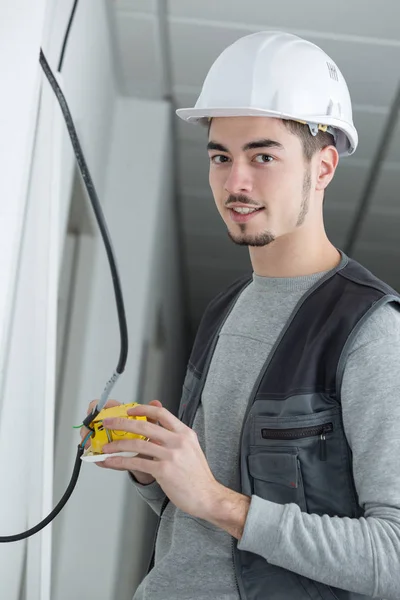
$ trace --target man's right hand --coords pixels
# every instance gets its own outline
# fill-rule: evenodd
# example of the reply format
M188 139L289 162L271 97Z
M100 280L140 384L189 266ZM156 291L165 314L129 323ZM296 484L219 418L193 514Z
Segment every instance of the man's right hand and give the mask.
M140 484L144 485L148 485L154 482L155 480L152 476L146 473L139 471L131 471L132 474ZM119 405L122 403L115 400L108 400L104 408L108 408ZM98 400L93 400L89 405L87 413L88 415L94 409L98 402ZM81 440L87 435L89 431L86 427L82 427L80 432L81 434ZM154 406L162 407L162 403L158 400L153 400L148 404ZM144 455L139 454L138 457L150 460L154 460L152 458ZM85 446L86 449L90 444L90 440L89 439ZM104 465L100 462L95 464L100 467ZM149 419L149 422L156 424L153 420Z

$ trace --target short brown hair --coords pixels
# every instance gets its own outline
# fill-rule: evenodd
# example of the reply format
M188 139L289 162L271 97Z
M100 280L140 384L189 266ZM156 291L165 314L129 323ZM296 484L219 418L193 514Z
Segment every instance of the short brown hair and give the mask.
M334 137L330 133L319 131L317 135L313 136L310 131L309 126L292 120L282 119L284 126L293 134L299 137L303 146L303 152L305 159L309 162L316 152L330 145L336 146L335 145ZM208 134L210 130L212 118L208 118Z
M304 156L308 163L316 152L330 145L335 146L334 138L332 134L325 132L319 130L317 135L313 136L310 131L309 126L292 120L283 119L282 121L285 127L293 134L298 136L302 143Z

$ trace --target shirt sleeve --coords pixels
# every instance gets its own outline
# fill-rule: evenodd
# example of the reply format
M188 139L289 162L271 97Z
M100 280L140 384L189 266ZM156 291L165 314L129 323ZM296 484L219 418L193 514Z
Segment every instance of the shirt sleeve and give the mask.
M152 509L159 517L160 515L162 506L165 500L166 496L159 484L155 481L152 483L147 485L143 485L139 483L132 473L129 473L130 480L134 485L138 493L141 497Z
M238 545L239 549L259 554L271 563L328 585L373 597L396 600L400 597L400 311L393 305L385 305L377 310L363 325L355 338L346 363L341 391L344 429L353 456L353 473L360 506L365 510L364 516L358 519L305 513L295 504L278 505L253 495L242 538Z

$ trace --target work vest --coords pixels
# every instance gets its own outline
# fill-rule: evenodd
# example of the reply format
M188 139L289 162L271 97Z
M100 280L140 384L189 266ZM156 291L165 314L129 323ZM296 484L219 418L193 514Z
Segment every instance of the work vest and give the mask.
M255 495L278 504L296 503L305 513L360 519L365 512L359 504L352 469L352 454L343 429L341 402L341 385L349 349L359 329L375 310L386 303L400 303L400 295L359 264L343 254L339 266L324 276L302 296L284 327L261 370L248 400L240 437L240 453L237 468L237 489L247 496ZM237 549L237 539L232 538L232 558L239 596L243 600L339 600L359 600L371 597L326 585L269 563L259 555ZM208 307L200 324L187 369L178 416L189 427L193 424L220 331L242 291L252 282L252 276L237 281L213 300ZM229 420L229 408L223 408Z

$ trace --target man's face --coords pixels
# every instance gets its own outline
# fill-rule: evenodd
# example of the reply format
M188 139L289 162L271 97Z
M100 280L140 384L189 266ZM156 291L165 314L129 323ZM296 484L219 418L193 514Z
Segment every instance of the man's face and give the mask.
M227 226L229 237L237 244L251 246L265 246L279 237L287 235L302 226L306 219L312 192L312 167L304 158L301 140L286 129L281 120L267 117L222 117L213 119L210 128L208 150L210 160L209 181L219 213ZM247 214L241 214L233 210L234 204L258 209L254 212Z

